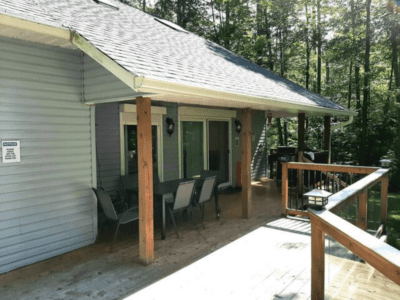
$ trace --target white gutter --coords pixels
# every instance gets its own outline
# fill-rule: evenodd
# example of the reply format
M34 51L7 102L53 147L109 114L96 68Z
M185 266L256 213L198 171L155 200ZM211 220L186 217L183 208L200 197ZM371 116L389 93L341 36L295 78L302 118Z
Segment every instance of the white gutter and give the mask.
M331 131L336 130L334 129L344 128L344 127L349 125L353 123L354 119L354 116L349 116L349 120L344 122L341 122L332 126L331 129Z
M329 115L336 116L340 115L349 117L357 115L355 111L333 109L304 104L297 104L289 101L276 98L265 98L234 93L211 90L205 88L195 87L177 83L173 83L145 77L142 83L138 89L139 92L146 93L175 94L182 96L187 95L189 96L200 97L228 100L239 103L244 107L253 105L264 106L266 110L271 109L282 109L294 113L303 112L310 115Z

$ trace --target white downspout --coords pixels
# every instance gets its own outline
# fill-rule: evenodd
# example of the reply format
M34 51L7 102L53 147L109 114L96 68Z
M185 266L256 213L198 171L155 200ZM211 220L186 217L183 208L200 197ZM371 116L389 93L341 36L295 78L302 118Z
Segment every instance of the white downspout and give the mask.
M339 122L341 123L336 124L331 127L331 131L336 130L334 129L344 128L346 126L350 125L354 120L354 116L349 116L349 120L344 122Z

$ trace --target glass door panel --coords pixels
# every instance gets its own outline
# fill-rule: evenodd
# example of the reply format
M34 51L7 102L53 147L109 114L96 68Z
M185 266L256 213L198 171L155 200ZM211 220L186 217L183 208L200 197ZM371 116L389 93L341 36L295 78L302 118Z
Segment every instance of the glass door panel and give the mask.
M219 170L219 183L226 183L230 181L229 174L229 122L225 121L209 121L209 133L208 131L209 139L209 170Z
M127 165L127 174L138 174L138 163L137 140L137 125L126 125L127 139L127 155L126 159ZM157 130L157 126L153 125L152 128L152 135L153 169L153 173L156 174L158 173L158 143Z
M195 176L199 176L201 172L204 168L204 154L203 131L203 122L199 122L181 121L182 134L182 158L183 178L191 178Z

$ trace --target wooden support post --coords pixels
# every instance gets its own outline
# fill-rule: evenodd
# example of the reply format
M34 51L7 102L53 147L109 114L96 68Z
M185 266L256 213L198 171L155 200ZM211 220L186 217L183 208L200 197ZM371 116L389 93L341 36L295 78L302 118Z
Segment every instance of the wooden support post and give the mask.
M324 300L325 279L324 274L325 276L325 233L318 227L314 224L312 224L311 229L311 300Z
M389 177L390 176L386 175L382 177L381 186L381 222L386 225L387 219L388 199L388 193Z
M298 162L303 162L303 158L305 147L305 113L299 113L298 116ZM301 196L303 193L303 172L302 170L298 170L298 192Z
M242 191L242 214L243 218L249 218L251 214L252 208L251 178L251 171L252 149L252 132L251 109L247 108L241 111L242 134L241 149L242 162L241 167Z
M330 164L331 162L331 117L329 116L325 116L324 119L324 143L323 150L329 151L328 152L328 162L326 163Z
M288 167L287 163L282 163L282 206L283 210L282 212L282 216L287 216L288 204Z
M153 175L152 146L151 108L151 99L148 98L136 97L137 111L137 130L138 152L138 166L139 202L139 240L140 260L147 265L151 263L154 259L154 237L153 202Z
M363 230L367 230L368 226L367 220L368 202L368 191L369 190L365 189L360 193L358 200L358 208L357 227L358 227Z

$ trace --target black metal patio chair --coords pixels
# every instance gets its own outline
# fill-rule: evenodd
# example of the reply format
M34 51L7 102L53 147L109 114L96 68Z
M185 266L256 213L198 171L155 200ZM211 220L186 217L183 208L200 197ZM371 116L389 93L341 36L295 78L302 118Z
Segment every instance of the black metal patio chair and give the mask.
M192 205L192 201L195 190L196 180L191 180L193 181L182 182L179 184L173 203L167 203L168 207L177 236L179 239L179 235L174 216L174 213L183 211L184 210L191 210Z
M102 188L93 189L96 196L102 208L106 218L106 220L115 223L117 223L117 227L112 242L110 249L111 254L113 247L120 225L129 223L139 219L138 207L133 207L118 215L115 210L114 206L108 193Z

